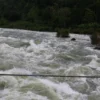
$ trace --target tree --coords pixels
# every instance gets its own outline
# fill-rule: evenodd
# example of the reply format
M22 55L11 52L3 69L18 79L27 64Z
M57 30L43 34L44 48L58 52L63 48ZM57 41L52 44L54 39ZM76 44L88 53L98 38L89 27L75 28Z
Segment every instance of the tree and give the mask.
M87 23L91 23L96 21L96 17L95 12L94 12L90 9L86 9L85 12L83 19L83 22Z
M35 22L38 18L38 10L40 10L36 7L32 7L29 11L27 15L27 20L31 22Z
M60 27L64 27L64 28L68 26L69 26L70 19L70 15L71 13L69 8L65 7L64 8L60 8L58 11L58 16L57 14L58 18L58 23Z

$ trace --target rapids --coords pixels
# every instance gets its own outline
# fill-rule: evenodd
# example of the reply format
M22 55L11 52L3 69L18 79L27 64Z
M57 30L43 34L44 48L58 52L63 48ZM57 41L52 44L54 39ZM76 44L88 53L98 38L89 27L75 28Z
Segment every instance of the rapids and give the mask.
M64 75L100 75L100 50L96 50L92 49L94 48L91 44L89 36L87 35L70 34L70 38L64 39L60 38L56 38L56 33L54 32L42 32L32 31L13 29L4 29L0 28L0 74L4 73L9 74L37 74ZM100 79L83 78L62 78L50 77L46 78L40 77L34 77L22 76L18 77L14 76L0 76L0 100L100 100ZM71 41L72 37L76 38L76 41Z

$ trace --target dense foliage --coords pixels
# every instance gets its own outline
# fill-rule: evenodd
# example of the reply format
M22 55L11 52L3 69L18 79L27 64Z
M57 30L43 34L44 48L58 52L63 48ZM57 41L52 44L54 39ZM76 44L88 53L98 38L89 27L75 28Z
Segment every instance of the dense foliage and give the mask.
M74 31L79 31L79 29L84 28L90 27L90 28L95 26L96 24L96 27L100 27L100 6L100 0L0 0L0 27L4 27L19 28L29 29L36 30L54 31L58 28L72 28ZM74 29L73 28L77 27Z

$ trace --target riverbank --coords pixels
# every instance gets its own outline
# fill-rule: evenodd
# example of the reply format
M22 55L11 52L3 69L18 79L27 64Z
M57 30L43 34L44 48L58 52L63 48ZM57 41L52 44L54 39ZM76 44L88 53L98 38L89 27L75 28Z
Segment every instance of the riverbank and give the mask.
M67 38L69 37L69 33L81 34L85 34L90 35L91 40L91 44L93 44L98 45L100 41L100 39L98 39L98 36L100 35L96 35L100 33L100 24L96 23L82 24L75 26L64 28L55 27L57 28L54 27L53 29L53 26L46 25L40 24L42 25L38 24L36 24L26 21L22 21L10 22L3 20L5 21L0 22L1 23L0 26L2 28L6 28L21 29L30 30L39 31L43 31L47 32L45 31L52 32L57 32L56 36L59 37L63 38Z
M100 24L99 23L95 23L81 24L68 27L55 27L51 25L45 24L40 24L27 21L21 21L21 20L13 22L10 22L6 20L2 20L1 22L0 20L0 27L3 28L7 28L22 29L30 30L41 31L50 31L50 32L59 30L62 29L60 30L65 29L69 30L68 31L68 32L82 34L90 34L94 32L92 31L99 30L100 30Z

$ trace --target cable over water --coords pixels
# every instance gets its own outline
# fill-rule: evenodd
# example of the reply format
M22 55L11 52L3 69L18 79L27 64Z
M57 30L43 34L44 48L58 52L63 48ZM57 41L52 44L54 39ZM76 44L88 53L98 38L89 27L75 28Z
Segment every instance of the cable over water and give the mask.
M96 75L90 76L72 76L60 75L54 75L44 74L46 75L40 74L0 74L0 76L25 76L38 77L64 77L77 78L100 78L100 76Z

